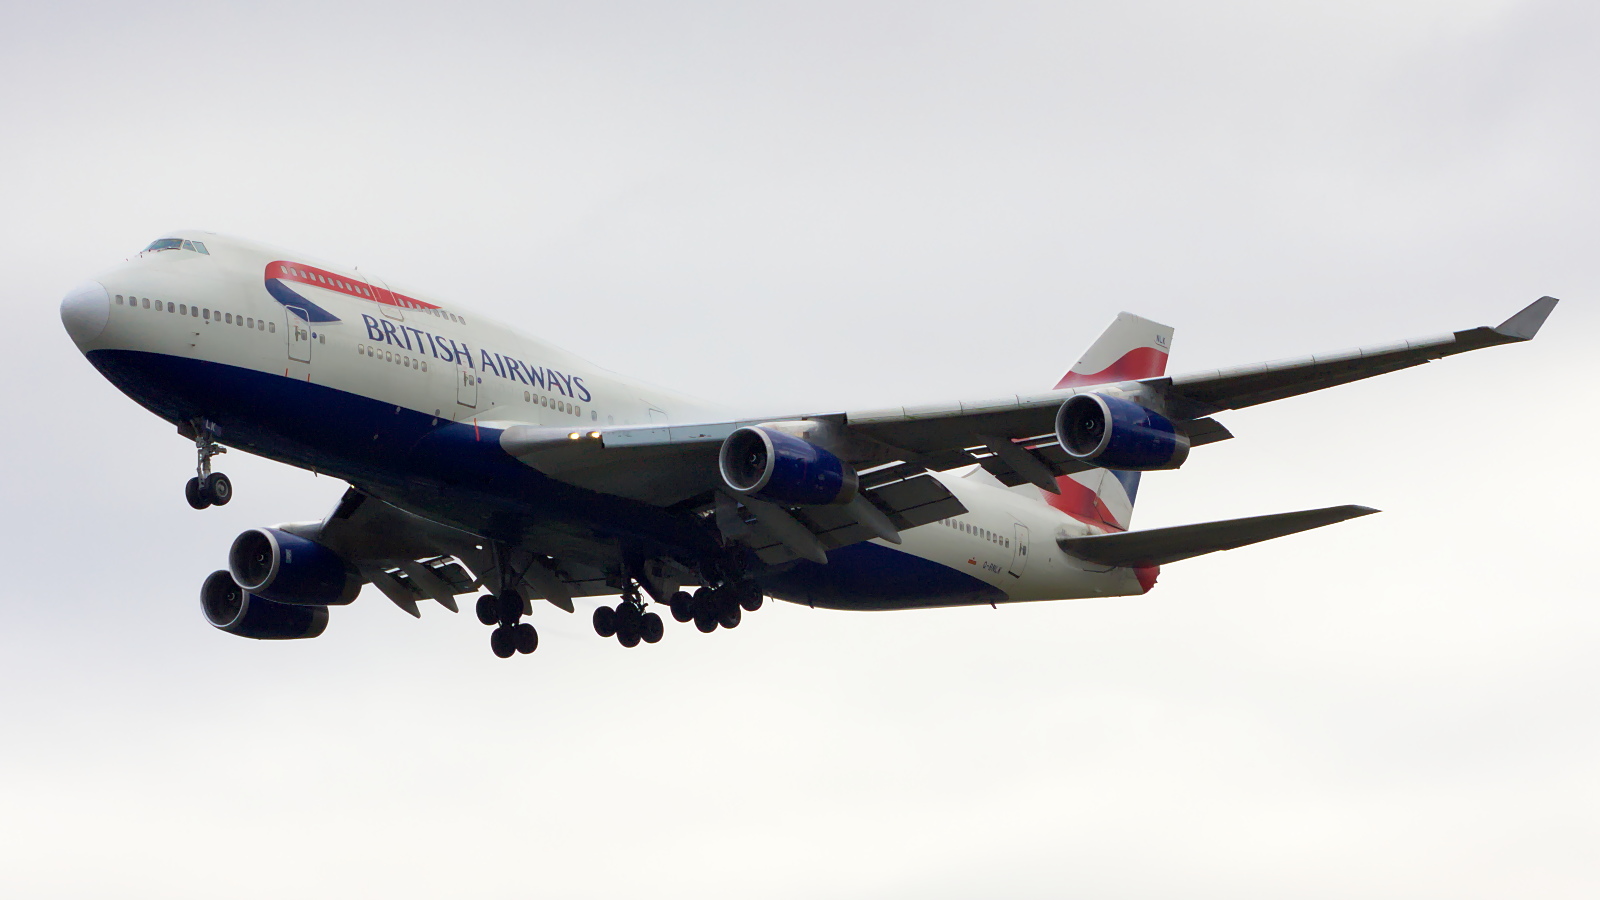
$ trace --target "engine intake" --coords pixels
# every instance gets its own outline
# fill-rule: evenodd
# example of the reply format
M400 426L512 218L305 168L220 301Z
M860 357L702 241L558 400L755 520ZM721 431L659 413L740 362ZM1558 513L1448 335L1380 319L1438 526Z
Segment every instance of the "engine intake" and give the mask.
M227 570L217 570L203 582L201 593L202 608L209 623L220 630L242 637L261 640L280 640L313 638L322 634L326 627L329 615L326 606L302 606L277 603L244 591Z
M719 468L724 483L734 491L779 504L806 505L828 505L849 503L857 496L858 480L855 470L826 449L783 432L759 426L746 426L736 430L725 439L719 455Z
M1063 404L1056 416L1056 435L1062 447L1070 456L1106 469L1141 471L1179 468L1187 458L1191 442L1167 418L1135 403L1119 398L1091 393L1074 395Z
M361 587L361 580L340 556L321 544L276 528L257 528L241 533L229 550L229 570L238 585L248 592L277 603L306 606L344 605L354 600Z

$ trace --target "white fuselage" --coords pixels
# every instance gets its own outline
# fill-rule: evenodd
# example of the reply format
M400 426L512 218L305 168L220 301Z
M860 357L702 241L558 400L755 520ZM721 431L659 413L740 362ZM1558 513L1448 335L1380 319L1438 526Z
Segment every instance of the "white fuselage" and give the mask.
M450 304L429 299L356 271L236 239L194 231L179 236L203 242L206 253L185 249L149 251L96 277L108 295L104 324L67 324L80 347L116 385L161 416L180 423L197 414L226 421L222 441L295 465L355 480L385 480L385 459L400 459L428 429L457 424L491 432L523 424L580 431L657 422L707 421L728 413L710 404L615 374L540 340ZM834 588L773 590L778 597L829 606L888 608L1138 594L1146 590L1132 569L1097 570L1060 552L1055 539L1100 531L1042 503L1037 488L1006 488L979 471L974 478L936 472L936 476L970 512L960 517L907 530L898 546L875 540L872 559L858 562L875 575L901 555L937 569L908 571L907 578L972 579L973 591L953 590L919 604L912 597L855 599L846 570L809 576L813 587L831 579ZM428 506L421 489L400 498L420 514L472 528L480 523ZM441 483L436 473L395 472L392 483ZM399 448L387 454L367 451L392 439ZM562 509L561 516L581 520L582 510Z

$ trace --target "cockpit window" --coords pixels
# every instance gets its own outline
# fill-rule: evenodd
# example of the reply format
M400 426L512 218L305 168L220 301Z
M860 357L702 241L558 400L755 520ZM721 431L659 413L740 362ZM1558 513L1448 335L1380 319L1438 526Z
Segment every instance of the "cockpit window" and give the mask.
M144 252L155 252L180 249L193 251L201 254L210 255L202 242L186 240L175 238L163 238L155 241L144 249Z

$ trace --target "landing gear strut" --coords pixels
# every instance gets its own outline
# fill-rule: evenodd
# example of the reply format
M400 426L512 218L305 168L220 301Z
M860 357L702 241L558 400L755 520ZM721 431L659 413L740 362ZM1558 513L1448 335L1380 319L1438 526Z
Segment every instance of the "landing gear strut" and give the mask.
M232 499L233 491L231 482L225 474L211 471L211 458L226 452L226 448L217 443L210 429L210 424L203 419L196 419L190 425L195 434L195 443L197 455L197 475L186 483L185 496L188 503L195 509L226 505Z
M509 554L497 546L496 555L500 561L499 568L502 590L497 594L486 594L479 597L475 605L475 613L482 624L494 627L490 639L491 649L498 658L506 659L518 653L530 654L536 651L539 641L537 630L531 623L520 621L525 613L525 601L521 594L509 585L519 583L524 573L514 572L506 559Z

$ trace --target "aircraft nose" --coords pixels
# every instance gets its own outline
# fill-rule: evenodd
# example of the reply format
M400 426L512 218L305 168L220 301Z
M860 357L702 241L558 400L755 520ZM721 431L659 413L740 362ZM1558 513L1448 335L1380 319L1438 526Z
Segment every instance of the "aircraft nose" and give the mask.
M80 348L98 338L104 330L109 320L111 303L108 291L101 283L90 281L79 285L71 290L62 301L60 311L63 324L72 339Z

